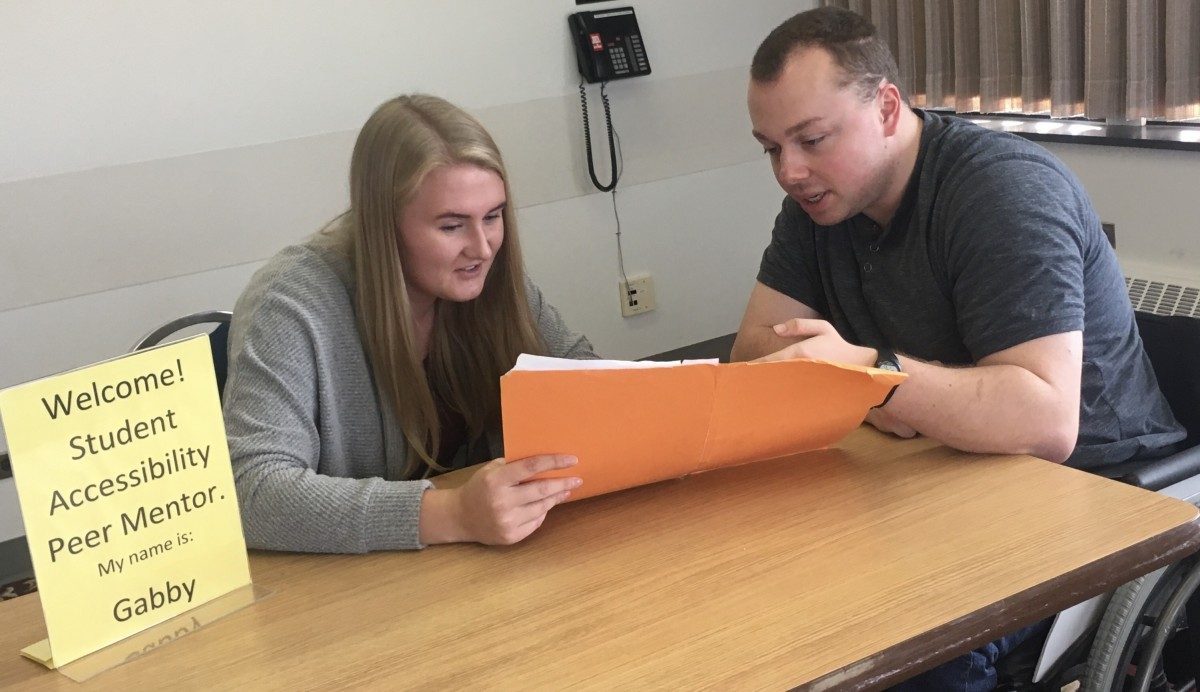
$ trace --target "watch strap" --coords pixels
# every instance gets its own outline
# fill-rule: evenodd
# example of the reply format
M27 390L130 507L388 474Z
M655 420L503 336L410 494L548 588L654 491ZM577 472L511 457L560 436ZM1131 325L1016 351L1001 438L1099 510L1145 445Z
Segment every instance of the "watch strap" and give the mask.
M895 353L889 348L885 346L878 346L875 367L895 372L902 372L899 361ZM899 384L895 384L889 391L883 400L871 408L882 408L888 404L898 388Z

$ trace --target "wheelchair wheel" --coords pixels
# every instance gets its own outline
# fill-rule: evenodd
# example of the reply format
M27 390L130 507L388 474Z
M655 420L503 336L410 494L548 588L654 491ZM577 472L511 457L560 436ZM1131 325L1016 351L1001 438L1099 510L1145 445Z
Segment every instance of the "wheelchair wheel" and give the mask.
M1198 563L1192 558L1171 565L1127 583L1116 590L1100 623L1093 646L1088 657L1082 688L1085 692L1121 692L1125 690L1130 667L1137 655L1141 678L1148 679L1151 673L1145 668L1159 666L1165 637L1151 641L1161 616L1171 620L1165 627L1173 627L1181 612L1177 607L1167 614L1162 611L1181 588L1188 588L1189 594L1182 595L1184 600L1195 588L1194 575L1188 575ZM1147 645L1152 645L1154 650L1147 649Z

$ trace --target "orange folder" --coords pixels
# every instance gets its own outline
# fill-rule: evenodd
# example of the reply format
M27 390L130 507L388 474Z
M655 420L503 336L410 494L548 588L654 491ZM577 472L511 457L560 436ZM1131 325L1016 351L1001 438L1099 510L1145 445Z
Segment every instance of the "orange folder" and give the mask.
M813 360L801 359L766 363L698 363L646 369L512 370L500 378L506 459L515 460L539 454L572 454L579 463L570 469L547 473L542 477L579 476L584 482L570 496L574 500L725 466L763 460L821 448L834 443L862 423L870 408L880 403L906 374Z

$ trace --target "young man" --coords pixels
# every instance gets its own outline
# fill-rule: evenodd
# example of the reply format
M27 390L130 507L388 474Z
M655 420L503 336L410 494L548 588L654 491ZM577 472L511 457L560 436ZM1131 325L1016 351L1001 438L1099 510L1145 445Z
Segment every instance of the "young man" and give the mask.
M755 135L769 156L778 182L787 193L734 346L734 360L807 357L901 369L911 377L866 419L878 428L905 437L920 433L967 451L1029 454L1087 469L1163 454L1185 436L1163 399L1140 342L1120 268L1078 179L1044 149L1020 138L979 128L967 121L910 108L897 83L895 60L868 21L848 10L826 7L797 15L773 30L754 55L747 101ZM984 656L977 683L956 689L990 689L995 682L991 662L1020 640L1019 634L971 654ZM958 662L958 678L972 666L966 656ZM937 688L932 677L916 688Z
M868 420L881 429L908 436L918 432L967 451L1029 454L1090 469L1160 452L1185 436L1162 398L1139 339L1119 266L1082 187L1066 167L1038 145L957 119L910 108L895 81L895 62L869 22L854 13L829 7L802 13L782 24L762 43L753 61L748 99L754 134L769 155L778 182L787 193L734 346L735 359L813 357L865 365L894 360L910 377Z

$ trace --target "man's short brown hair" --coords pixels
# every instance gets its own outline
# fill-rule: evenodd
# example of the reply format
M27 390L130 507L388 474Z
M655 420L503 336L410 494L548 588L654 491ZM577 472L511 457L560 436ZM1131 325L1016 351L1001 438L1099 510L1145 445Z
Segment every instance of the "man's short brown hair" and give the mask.
M752 61L751 76L755 82L768 83L778 78L788 58L799 49L818 47L827 51L844 74L842 86L854 86L864 100L874 97L882 79L899 86L897 65L889 48L878 35L875 26L862 16L847 9L828 6L796 14L775 28L759 46Z

